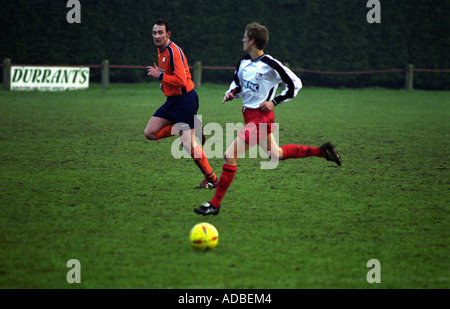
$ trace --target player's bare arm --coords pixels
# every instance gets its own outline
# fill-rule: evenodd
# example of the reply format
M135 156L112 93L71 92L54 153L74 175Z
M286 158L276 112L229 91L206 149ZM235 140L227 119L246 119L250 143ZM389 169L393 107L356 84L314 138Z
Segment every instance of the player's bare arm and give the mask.
M227 101L233 100L236 92L236 88L231 91L226 93L223 99L223 104Z

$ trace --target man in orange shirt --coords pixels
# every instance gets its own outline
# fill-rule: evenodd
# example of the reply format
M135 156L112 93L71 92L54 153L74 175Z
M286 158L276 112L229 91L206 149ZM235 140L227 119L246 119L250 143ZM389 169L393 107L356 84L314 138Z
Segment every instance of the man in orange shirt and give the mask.
M170 27L167 21L159 19L154 25L152 33L154 42L158 49L158 65L154 64L148 67L148 75L161 81L160 87L168 99L153 115L147 125L144 132L145 136L150 140L157 140L178 134L185 150L188 151L204 175L205 178L197 188L215 188L218 183L218 179L213 171L203 150L197 143L195 139L195 122L198 126L199 120L196 115L199 107L199 101L198 96L194 89L195 86L192 80L187 60L184 53L180 47L170 40L171 34Z

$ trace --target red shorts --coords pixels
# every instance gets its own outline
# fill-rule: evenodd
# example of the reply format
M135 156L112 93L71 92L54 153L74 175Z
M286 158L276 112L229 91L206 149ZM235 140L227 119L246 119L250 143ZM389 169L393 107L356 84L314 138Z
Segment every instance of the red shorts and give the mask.
M250 109L243 107L243 113L245 125L243 129L239 133L238 131L238 136L251 146L256 146L254 145L259 144L260 138L265 138L275 130L276 126L273 124L275 119L274 112L272 111L268 112L264 112L260 109Z

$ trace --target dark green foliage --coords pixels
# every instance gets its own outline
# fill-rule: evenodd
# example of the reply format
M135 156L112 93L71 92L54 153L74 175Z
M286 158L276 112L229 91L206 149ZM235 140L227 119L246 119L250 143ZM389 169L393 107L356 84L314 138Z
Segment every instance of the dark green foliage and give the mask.
M69 24L66 20L66 1L41 1L9 0L2 4L0 23L0 58L12 58L13 63L44 64L99 64L106 58L111 64L130 65L148 65L156 61L156 51L151 36L151 28L157 18L164 17L172 24L173 38L184 50L192 66L196 60L207 66L234 66L243 54L240 41L246 24L255 21L265 24L270 30L270 40L266 52L289 64L291 68L331 71L360 71L390 69L402 69L411 62L416 68L433 69L450 69L448 53L450 46L450 2L446 0L409 0L381 1L381 24L370 24L365 20L368 10L365 0L336 1L332 0L262 1L257 3L226 0L219 1L189 0L160 1L116 0L81 1L81 24ZM404 85L404 73L338 76L304 73L299 73L307 85L342 87L378 86L400 88ZM449 89L450 77L448 73L428 73L416 72L414 88L429 89ZM145 71L112 69L111 81L137 82L146 80ZM233 71L204 71L204 81L228 82ZM94 69L91 76L95 80L99 79L98 69Z

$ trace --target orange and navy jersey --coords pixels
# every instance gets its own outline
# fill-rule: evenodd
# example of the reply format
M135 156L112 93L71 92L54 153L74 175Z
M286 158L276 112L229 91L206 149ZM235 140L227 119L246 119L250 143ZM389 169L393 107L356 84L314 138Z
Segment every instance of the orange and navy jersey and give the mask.
M195 86L194 82L192 81L187 60L181 48L171 41L166 47L161 50L158 49L158 66L161 71L158 79L162 81L164 93L167 96L177 96L191 91Z

